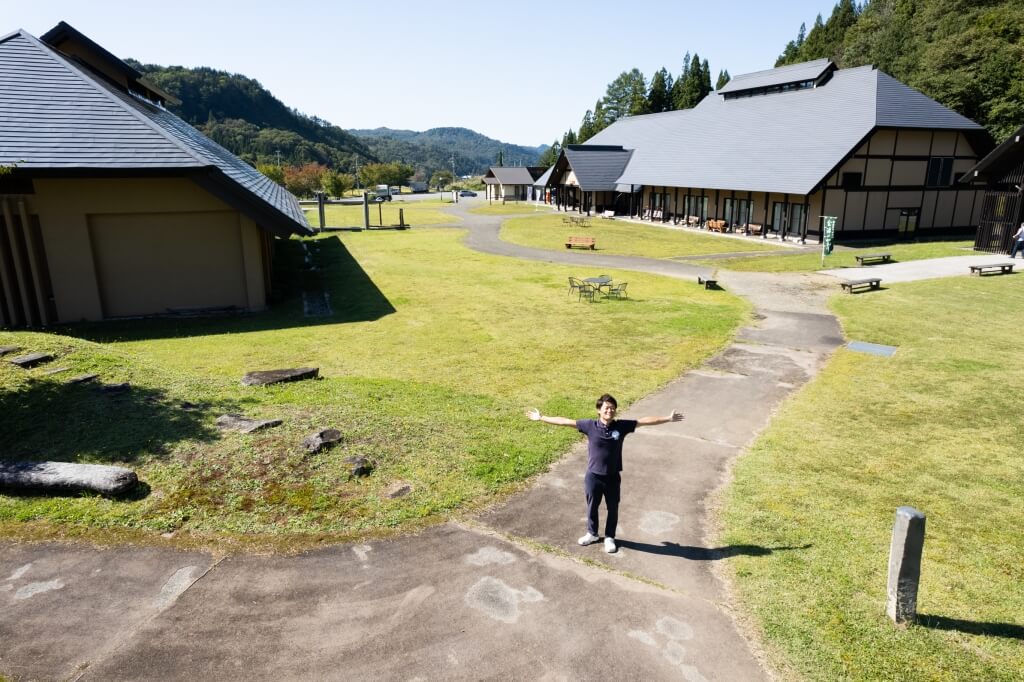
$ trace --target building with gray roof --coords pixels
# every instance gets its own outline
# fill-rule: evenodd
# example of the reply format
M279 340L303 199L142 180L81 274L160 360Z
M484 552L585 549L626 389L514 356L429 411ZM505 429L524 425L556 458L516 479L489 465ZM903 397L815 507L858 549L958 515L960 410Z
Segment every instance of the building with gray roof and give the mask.
M544 174L546 169L542 167L510 166L494 166L489 168L483 179L488 200L515 201L521 201L533 198L534 192L534 184L539 177Z
M973 233L980 207L978 190L955 183L993 144L984 128L870 66L839 70L827 59L737 77L692 109L620 119L587 141L587 146L619 146L633 154L618 180L619 191L613 202L615 210L668 222L722 220L731 228L802 237L819 235L820 216L837 217L836 231L845 238ZM622 189L643 187L638 201Z
M0 178L0 213L7 237L0 244L0 325L33 326L62 322L165 313L177 309L263 309L270 286L270 262L274 238L312 232L296 200L290 193L165 109L169 97L135 70L62 21L41 40L22 30L0 37L0 165L8 169Z
M559 208L574 207L584 212L595 210L601 213L616 200L618 180L625 170L634 152L619 145L569 145L561 151L548 178L548 184L555 189L555 203Z

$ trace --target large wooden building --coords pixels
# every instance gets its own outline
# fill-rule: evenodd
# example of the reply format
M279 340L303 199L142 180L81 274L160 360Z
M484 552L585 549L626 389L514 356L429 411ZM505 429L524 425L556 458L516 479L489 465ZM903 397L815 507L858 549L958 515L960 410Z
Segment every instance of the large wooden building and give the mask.
M163 108L169 97L129 66L63 22L40 39L20 30L0 38L0 326L17 327L157 314L178 310L219 308L255 311L265 308L271 281L271 252L275 238L312 233L294 196Z
M821 216L837 216L837 237L844 239L931 236L973 233L981 211L981 191L956 181L993 146L984 128L870 66L841 70L825 59L739 76L692 109L620 119L586 142L588 147L616 146L633 153L616 183L618 187L607 208L661 222L721 220L733 230L764 226L764 232L801 238L820 236ZM549 186L565 185L565 175L552 174ZM601 206L580 201L575 206Z
M1024 222L1024 128L1023 126L966 173L961 182L983 186L985 190L975 243L975 250L997 253L1009 252L1013 236Z

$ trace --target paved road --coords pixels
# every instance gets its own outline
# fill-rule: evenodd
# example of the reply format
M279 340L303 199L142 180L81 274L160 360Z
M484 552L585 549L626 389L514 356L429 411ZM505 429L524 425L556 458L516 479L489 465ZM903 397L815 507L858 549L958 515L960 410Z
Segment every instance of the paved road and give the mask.
M709 543L708 498L722 485L729 462L766 426L774 410L794 390L811 379L842 339L837 321L824 309L824 297L834 289L814 276L776 276L728 272L719 282L754 301L757 321L738 333L736 342L706 364L632 406L624 416L665 413L680 407L686 421L639 430L628 442L618 554L606 555L599 544L581 548L583 447L577 447L522 494L466 523L449 522L414 536L362 545L338 546L293 557L235 556L219 559L208 554L126 547L101 549L69 544L0 543L0 671L17 678L59 680L499 679L755 680L768 678L754 647L741 633L714 565L734 556L803 551L798 547L718 546ZM641 259L542 252L497 241L498 218L467 217L467 246L508 256L636 269L689 279L705 271L694 266ZM524 420L523 428L546 428Z

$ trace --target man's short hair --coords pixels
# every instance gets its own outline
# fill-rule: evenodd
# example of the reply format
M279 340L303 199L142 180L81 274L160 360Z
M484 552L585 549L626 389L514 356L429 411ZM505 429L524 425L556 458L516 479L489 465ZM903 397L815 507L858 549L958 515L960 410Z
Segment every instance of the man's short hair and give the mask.
M609 403L617 409L618 405L616 399L611 395L606 393L597 399L595 407L600 410L605 402Z

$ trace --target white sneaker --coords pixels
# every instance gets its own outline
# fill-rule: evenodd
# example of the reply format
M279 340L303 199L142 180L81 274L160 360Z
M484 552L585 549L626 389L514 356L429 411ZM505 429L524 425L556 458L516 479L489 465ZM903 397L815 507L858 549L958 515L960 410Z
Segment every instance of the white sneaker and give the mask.
M604 541L604 548L607 553L615 553L617 550L617 546L614 538L610 537L606 537Z
M586 546L597 542L601 539L597 536L593 535L588 532L587 534L578 539L578 544L582 546Z

